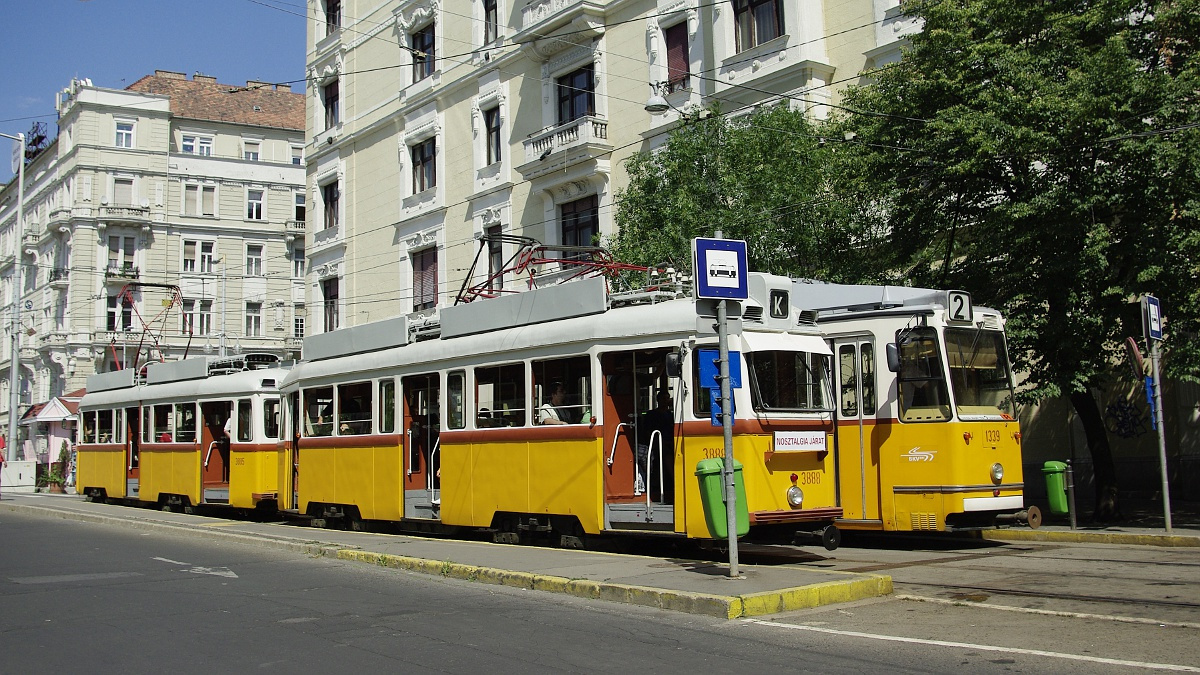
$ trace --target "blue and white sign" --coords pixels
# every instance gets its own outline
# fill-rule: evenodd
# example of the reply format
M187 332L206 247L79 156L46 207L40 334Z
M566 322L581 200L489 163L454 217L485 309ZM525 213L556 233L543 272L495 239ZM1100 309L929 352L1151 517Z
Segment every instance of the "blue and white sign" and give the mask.
M698 238L693 240L693 266L695 281L696 297L704 299L726 299L743 300L748 297L747 272L747 247L745 241L718 239Z
M1145 298L1145 312L1144 316L1146 332L1149 339L1162 341L1163 337L1161 307L1159 298L1148 294Z
M702 348L697 351L697 361L699 369L699 386L720 391L720 379L719 350L711 348ZM741 376L741 359L739 351L729 351L729 372L731 389L736 389L742 387Z

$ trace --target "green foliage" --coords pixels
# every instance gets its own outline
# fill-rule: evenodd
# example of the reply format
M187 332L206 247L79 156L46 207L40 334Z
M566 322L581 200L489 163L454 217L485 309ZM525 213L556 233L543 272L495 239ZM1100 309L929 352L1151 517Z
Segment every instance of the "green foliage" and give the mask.
M747 240L750 268L785 275L849 281L861 280L884 268L872 246L880 237L873 229L880 219L866 217L870 210L835 192L830 157L837 150L802 113L782 105L763 108L750 115L732 119L715 110L689 115L660 150L635 156L626 163L630 184L617 194L619 234L609 244L619 260L647 265L668 263L680 270L690 270L690 241L695 237L708 237L720 230L726 238Z
M853 131L860 143L847 145L840 161L856 166L861 177L852 187L889 206L886 217L893 245L915 285L966 288L980 304L996 306L1007 312L1012 351L1031 378L1030 398L1083 391L1106 375L1124 337L1141 335L1138 314L1131 304L1143 292L1161 296L1172 336L1167 371L1178 378L1200 376L1200 347L1193 337L1200 328L1200 108L1196 101L1200 85L1200 1L1113 0L964 0L905 4L925 23L900 62L880 73L873 84L848 91L846 106L873 114L839 115L829 133Z

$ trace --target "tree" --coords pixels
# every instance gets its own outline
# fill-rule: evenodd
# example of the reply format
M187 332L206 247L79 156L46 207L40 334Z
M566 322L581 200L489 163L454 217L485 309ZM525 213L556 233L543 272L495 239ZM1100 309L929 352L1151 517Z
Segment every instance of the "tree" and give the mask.
M782 104L762 108L750 115L731 119L716 108L687 115L658 152L637 154L626 163L630 184L617 194L618 235L609 243L620 260L648 265L668 263L681 270L690 270L690 243L693 237L709 237L719 230L727 238L747 240L750 269L835 281L858 281L869 271L887 269L870 245L880 238L872 229L879 222L853 201L834 197L829 155L837 150L801 112Z
M970 289L978 301L1007 309L1013 356L1031 380L1025 399L1068 395L1083 424L1096 475L1098 520L1119 516L1114 462L1093 390L1107 378L1124 338L1141 332L1129 304L1147 291L1162 297L1174 335L1194 335L1200 327L1200 117L1197 45L1200 40L1200 3L1196 0L933 0L903 5L924 22L901 61L877 75L876 82L847 91L846 106L860 113L838 115L833 128L854 133L864 144L848 146L841 159L856 163L872 185L864 188L888 206L886 216L893 243L916 284ZM1195 339L1172 341L1166 368L1172 376L1195 379L1200 370L1200 347Z

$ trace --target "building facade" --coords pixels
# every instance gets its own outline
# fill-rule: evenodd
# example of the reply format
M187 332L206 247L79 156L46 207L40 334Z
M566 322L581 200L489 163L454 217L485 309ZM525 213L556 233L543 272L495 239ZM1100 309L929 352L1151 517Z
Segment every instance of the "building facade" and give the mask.
M782 101L825 117L841 86L860 82L865 70L897 60L904 35L917 28L899 14L899 0L736 0L731 3L702 3L697 0L530 0L477 0L452 8L436 0L398 0L374 4L349 0L310 0L307 54L307 187L310 200L309 302L315 309L309 331L318 333L402 314L429 313L450 302L464 281L481 282L490 270L481 264L471 280L464 279L485 234L521 235L554 245L589 245L614 234L614 195L625 183L623 160L661 144L686 110L718 103L729 114ZM650 94L661 94L670 106L660 114L645 110ZM515 252L501 249L486 257L495 264Z
M84 386L89 374L227 349L297 355L306 319L303 278L305 273L304 96L289 89L255 81L236 86L218 83L214 77L157 71L124 89L107 89L78 78L57 95L58 138L26 165L23 234L17 219L18 190L15 179L0 191L0 298L4 298L5 339L0 351L0 419L8 416L13 302L20 303L19 381L21 409Z

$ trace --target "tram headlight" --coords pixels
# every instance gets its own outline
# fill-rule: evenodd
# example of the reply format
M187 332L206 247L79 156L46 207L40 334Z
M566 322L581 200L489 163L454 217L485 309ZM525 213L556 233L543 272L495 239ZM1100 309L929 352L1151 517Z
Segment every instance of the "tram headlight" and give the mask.
M802 506L804 497L802 489L795 485L792 486L787 489L787 499L789 504L794 508L798 508Z
M991 468L991 477L994 483L1000 483L1004 476L1004 467L999 463L994 463Z

